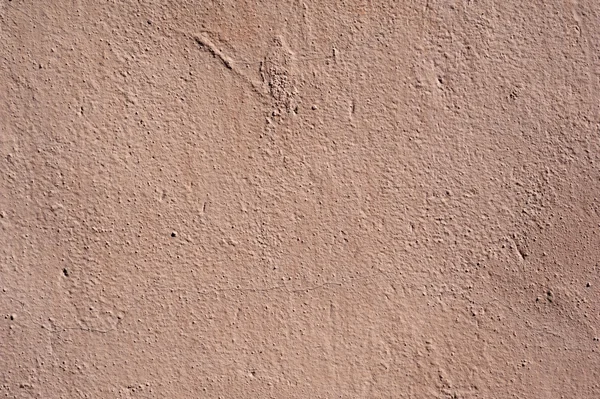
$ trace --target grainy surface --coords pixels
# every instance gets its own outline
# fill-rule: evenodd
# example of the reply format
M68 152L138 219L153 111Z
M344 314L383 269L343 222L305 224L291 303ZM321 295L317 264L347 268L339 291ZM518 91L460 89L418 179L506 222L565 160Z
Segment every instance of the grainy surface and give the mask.
M12 398L600 398L600 4L591 0L253 1L60 1L0 0L0 395Z

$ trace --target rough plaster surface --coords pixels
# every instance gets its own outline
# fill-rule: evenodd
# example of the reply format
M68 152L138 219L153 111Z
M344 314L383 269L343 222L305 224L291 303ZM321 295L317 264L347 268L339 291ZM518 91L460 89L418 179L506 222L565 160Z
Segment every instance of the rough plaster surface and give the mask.
M600 398L600 4L591 0L518 1L454 0L86 1L0 1L0 395L12 398Z

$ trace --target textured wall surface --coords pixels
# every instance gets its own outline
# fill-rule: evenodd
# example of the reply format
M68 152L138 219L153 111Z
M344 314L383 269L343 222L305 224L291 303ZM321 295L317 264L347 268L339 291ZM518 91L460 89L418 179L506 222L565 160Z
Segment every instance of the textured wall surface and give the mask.
M600 398L600 4L592 0L519 1L463 0L290 0L64 1L0 0L0 395L16 398Z

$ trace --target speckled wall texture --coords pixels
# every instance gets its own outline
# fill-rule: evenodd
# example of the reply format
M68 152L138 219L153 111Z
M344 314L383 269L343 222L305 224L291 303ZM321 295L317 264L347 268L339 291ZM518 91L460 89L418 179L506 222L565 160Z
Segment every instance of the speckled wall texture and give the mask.
M600 3L590 0L517 1L465 0L282 0L66 1L0 0L0 397L19 398L600 398Z

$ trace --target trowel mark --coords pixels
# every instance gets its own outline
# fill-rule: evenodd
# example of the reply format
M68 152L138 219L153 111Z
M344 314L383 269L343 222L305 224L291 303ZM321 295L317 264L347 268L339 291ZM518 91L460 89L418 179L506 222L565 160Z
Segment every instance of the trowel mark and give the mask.
M260 89L260 85L254 82L236 68L235 63L241 61L235 61L224 53L218 46L213 43L214 42L205 35L199 34L189 34L177 29L173 30L188 38L192 38L201 50L205 51L212 55L213 57L218 59L225 68L244 80L249 85L251 89L257 96L263 100L267 98L264 92Z
M201 49L204 49L217 58L221 61L226 68L233 70L232 60L224 54L207 38L197 35L192 36Z
M521 261L525 260L528 256L529 254L527 250L520 241L521 239L517 235L513 234L512 237L509 237L508 240L510 244L510 248L514 248L515 252L515 254L519 259Z
M298 75L297 66L298 62L302 62L318 60L332 60L337 63L339 52L336 48L329 55L317 54L307 55L299 57L291 50L282 36L275 36L267 53L262 60L239 60L233 59L226 54L205 34L194 34L176 29L172 30L188 38L193 39L200 49L210 54L220 62L225 68L241 78L250 85L252 91L263 100L269 100L274 108L273 115L281 115L282 111L297 112L298 106L298 94L297 83ZM236 64L244 64L248 66L252 64L258 64L262 83L254 81L236 67ZM355 110L355 104L352 105L352 115ZM210 32L205 32L210 36Z

